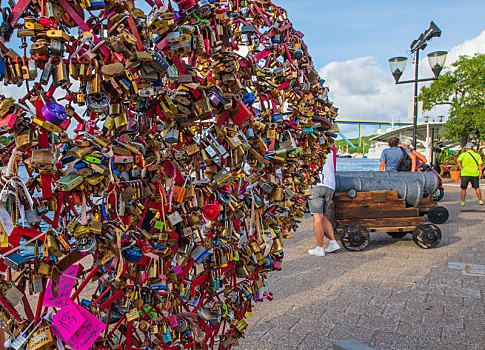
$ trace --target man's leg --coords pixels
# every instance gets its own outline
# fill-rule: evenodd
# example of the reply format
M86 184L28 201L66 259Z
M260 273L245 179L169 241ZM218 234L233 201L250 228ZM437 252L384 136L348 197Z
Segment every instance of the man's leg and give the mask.
M322 226L325 234L331 241L335 240L334 230L332 225L331 223L326 216L323 215L323 219ZM322 245L323 243L323 237L322 239Z
M323 220L323 225L325 233L325 235L329 238L330 242L329 246L325 250L326 253L330 253L338 251L341 248L335 239L334 231L333 227L331 223L326 216Z
M316 241L318 247L323 247L324 232L326 231L325 225L325 221L329 221L328 220L323 214L314 214L313 217L313 224Z
M482 205L483 203L481 193L479 186L479 176L472 178L472 186L475 190L477 196L479 200L479 204Z
M465 204L466 190L468 186L469 178L466 176L462 176L461 179L461 186L460 184L461 190L461 203L459 204L463 205Z
M482 202L482 197L480 188L476 188L478 189L475 189L477 196L480 202L481 200Z
M321 189L316 186L313 189L312 197L311 195L310 199L309 204L310 211L313 216L313 222L315 238L317 243L317 247L313 249L307 250L310 255L322 256L326 255L323 246L324 231L323 222L323 203L324 205L323 199L320 195Z

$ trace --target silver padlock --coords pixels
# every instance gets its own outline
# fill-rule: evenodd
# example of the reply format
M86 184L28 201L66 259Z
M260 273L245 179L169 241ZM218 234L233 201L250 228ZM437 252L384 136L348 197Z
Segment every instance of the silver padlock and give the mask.
M178 143L179 137L179 130L174 128L171 128L166 134L164 138L165 142L170 143Z
M88 94L86 98L86 106L91 110L95 111L99 113L108 111L109 107L109 103L110 99L109 95L104 91L100 91L102 92L96 93Z
M31 328L35 321L34 321L29 324L29 326L22 332L12 341L11 342L9 348L13 348L15 350L21 350L25 349L26 343L27 345L28 340L37 329L38 328L39 328L42 323L43 322L39 322L35 328L26 336L28 330Z
M76 240L76 245L78 249L81 253L83 255L87 255L92 254L96 251L97 245L94 235L90 234L82 238Z
M28 224L33 224L37 223L41 221L41 218L38 213L37 210L32 208L32 209L25 210L25 218Z
M4 296L7 301L14 307L19 303L24 295L15 285L11 284L10 285L8 289L5 293Z
M147 97L154 96L156 93L155 88L151 87L148 88L140 89L138 93L139 96L142 97Z
M36 293L40 293L43 292L43 280L42 276L34 274L32 280L33 291Z
M174 226L183 221L179 213L177 211L167 216L168 219L171 225Z

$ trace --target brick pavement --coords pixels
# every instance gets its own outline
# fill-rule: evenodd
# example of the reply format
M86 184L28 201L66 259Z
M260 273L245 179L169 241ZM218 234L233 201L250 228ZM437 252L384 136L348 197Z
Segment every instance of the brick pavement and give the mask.
M436 249L424 250L415 245L410 234L401 240L394 239L384 233L372 233L369 248L362 252L350 252L345 250L321 258L307 255L307 250L314 247L311 217L307 214L299 231L293 234L293 238L285 241L285 258L282 271L271 274L268 287L274 294L275 298L272 302L266 301L254 308L253 317L249 318L246 339L241 339L239 349L331 349L334 341L350 337L378 349L424 349L428 350L437 349L472 350L485 349L485 277L462 276L461 271L447 268L447 262L458 262L485 265L485 242L483 229L485 208L479 206L475 194L468 191L468 204L464 207L459 207L459 189L457 183L446 183L446 197L440 202L450 210L450 218L446 224L440 225L443 237L440 245Z

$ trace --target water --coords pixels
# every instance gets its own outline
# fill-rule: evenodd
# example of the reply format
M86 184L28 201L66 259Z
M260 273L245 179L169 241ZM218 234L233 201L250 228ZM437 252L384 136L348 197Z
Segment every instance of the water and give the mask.
M337 167L336 171L378 171L380 162L378 159L346 158L338 158L336 163Z

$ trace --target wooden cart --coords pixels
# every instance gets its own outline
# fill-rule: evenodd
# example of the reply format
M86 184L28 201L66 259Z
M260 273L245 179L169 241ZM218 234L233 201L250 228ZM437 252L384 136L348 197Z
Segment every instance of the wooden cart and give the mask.
M394 191L373 191L371 192L343 193L336 193L334 200L334 216L337 232L341 233L341 243L347 250L356 251L365 249L369 242L369 232L386 232L394 238L401 238L410 233L417 245L423 248L432 248L439 244L442 235L439 227L427 221L422 215L432 213L437 204L431 200L424 200L418 208L408 206L404 200L398 198L398 194Z
M448 220L449 216L449 212L445 207L438 205L438 202L433 200L433 196L428 196L427 198L423 198L421 202L418 207L420 216L427 215L429 221L435 224L443 224Z

